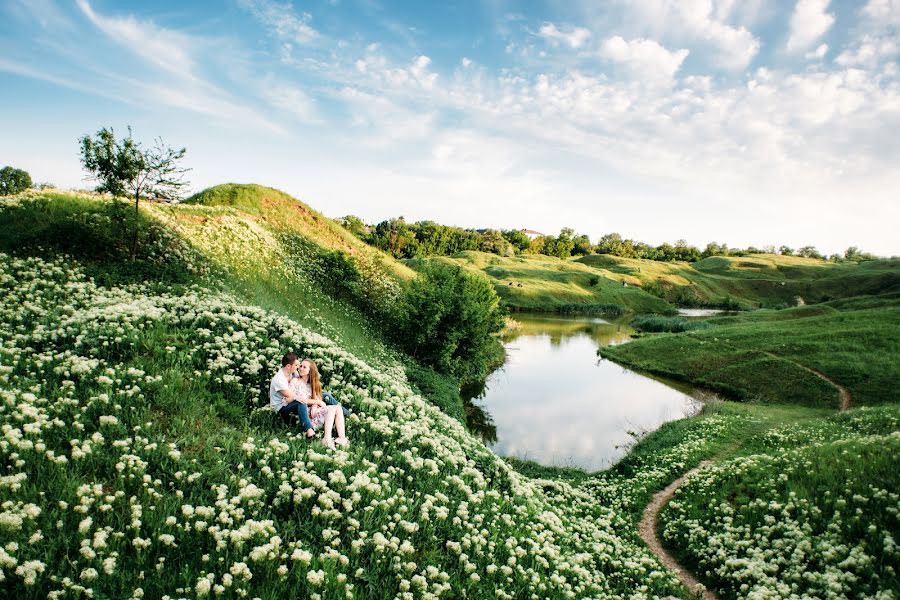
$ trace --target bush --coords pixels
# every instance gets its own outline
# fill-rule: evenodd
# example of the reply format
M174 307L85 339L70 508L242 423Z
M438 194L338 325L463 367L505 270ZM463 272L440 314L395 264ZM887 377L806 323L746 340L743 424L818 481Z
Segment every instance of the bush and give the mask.
M487 374L488 367L502 358L502 348L493 335L503 329L503 316L499 298L488 280L482 276L466 273L460 266L435 263L424 266L408 289L405 300L405 313L395 334L397 343L418 361L465 381L477 379Z
M0 171L0 195L10 195L19 193L28 189L32 186L32 180L30 175L26 171L8 166L4 166Z

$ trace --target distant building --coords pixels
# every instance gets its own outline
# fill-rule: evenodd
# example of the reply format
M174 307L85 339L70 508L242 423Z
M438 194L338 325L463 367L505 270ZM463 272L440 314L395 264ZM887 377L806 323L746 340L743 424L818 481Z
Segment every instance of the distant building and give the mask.
M531 240L544 236L544 234L533 230L527 229L521 229L522 234L523 233Z

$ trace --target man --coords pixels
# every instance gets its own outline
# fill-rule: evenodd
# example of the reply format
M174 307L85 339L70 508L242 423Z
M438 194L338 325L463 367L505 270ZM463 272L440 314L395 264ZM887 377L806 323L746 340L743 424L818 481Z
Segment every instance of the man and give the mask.
M273 411L285 418L289 415L296 414L300 421L301 425L306 432L307 438L312 438L315 434L306 404L298 400L290 388L290 378L296 369L298 361L298 356L292 352L284 355L282 359L282 368L277 371L270 384L270 406Z

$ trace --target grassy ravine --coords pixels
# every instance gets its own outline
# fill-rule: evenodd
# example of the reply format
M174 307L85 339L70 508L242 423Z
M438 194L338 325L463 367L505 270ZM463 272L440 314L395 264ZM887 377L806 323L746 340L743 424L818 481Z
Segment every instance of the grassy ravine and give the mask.
M875 260L858 263L833 263L821 260L790 256L761 254L742 257L711 257L692 263L668 263L639 259L629 259L606 255L593 255L580 258L576 261L593 267L608 277L642 288L678 306L717 306L725 308L783 308L797 305L799 298L809 304L864 295L900 292L900 260Z
M540 255L501 256L469 250L454 256L423 259L453 262L471 270L486 274L503 300L512 310L578 312L578 308L589 311L594 307L601 314L603 306L616 305L626 312L672 314L677 306L695 307L706 306L742 310L761 307L776 308L795 306L800 298L807 303L900 291L900 261L884 260L836 264L821 260L779 255L753 255L745 257L712 257L693 263L668 263L603 255L593 255L572 259L561 259ZM415 266L419 260L408 260L407 264Z
M802 404L812 406L837 407L838 395L833 386L799 367L797 363L821 372L849 390L856 405L896 402L900 397L895 385L900 378L900 302L892 300L873 308L838 310L829 306L809 306L777 311L759 311L745 315L708 319L706 328L680 333L645 336L628 344L600 349L603 357L647 371L672 377L724 392L733 397L745 399L758 398L774 402Z

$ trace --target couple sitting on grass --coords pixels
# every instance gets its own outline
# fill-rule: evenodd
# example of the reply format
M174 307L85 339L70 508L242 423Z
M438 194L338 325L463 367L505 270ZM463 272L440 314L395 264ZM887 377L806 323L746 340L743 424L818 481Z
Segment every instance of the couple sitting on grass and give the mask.
M317 367L312 360L306 359L300 361L295 353L287 353L282 359L282 367L274 376L270 385L270 408L285 419L294 414L298 417L308 439L315 437L315 430L324 426L324 435L323 442L327 448L335 449L335 445L348 446L350 441L346 438L344 418L346 410L329 394L323 392ZM332 429L336 429L337 437L332 437Z

